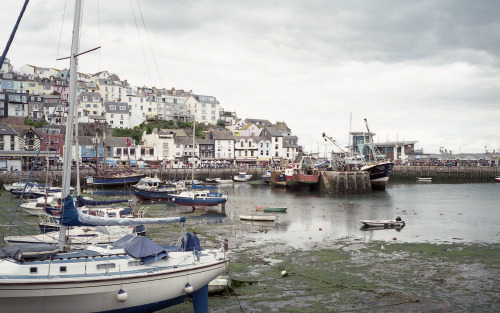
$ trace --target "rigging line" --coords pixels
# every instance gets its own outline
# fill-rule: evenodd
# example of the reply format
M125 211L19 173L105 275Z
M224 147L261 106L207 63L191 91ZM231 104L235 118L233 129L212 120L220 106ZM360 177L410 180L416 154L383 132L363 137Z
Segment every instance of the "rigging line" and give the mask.
M54 67L57 67L57 61L59 54L59 52L61 41L63 29L65 15L67 3L67 0L66 0L64 6L62 18L61 23L59 38L57 48L56 55L56 59Z
M147 64L146 56L144 50L138 26L133 7L132 0L130 0L130 4L132 9L132 12L136 28L143 56L147 72L150 84L152 87L152 82L150 73L149 68Z
M101 35L100 10L99 1L97 1L97 9L98 27L98 42L99 46L102 46L101 41ZM98 63L98 71L96 72L100 72L101 66L101 50L99 50Z
M141 8L139 2L139 0L136 0L139 11L142 21L146 34L151 52L153 57L153 61L154 61L158 76L160 80L160 85L163 86L163 84L161 76L157 62L154 52L146 26L143 16Z

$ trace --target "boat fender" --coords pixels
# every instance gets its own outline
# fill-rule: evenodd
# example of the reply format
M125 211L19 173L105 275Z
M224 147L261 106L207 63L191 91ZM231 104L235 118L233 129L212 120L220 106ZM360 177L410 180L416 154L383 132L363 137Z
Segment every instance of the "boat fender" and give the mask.
M125 302L127 300L128 296L128 294L122 289L121 288L117 294L117 300L121 302Z
M399 221L397 222L402 221L401 217L399 215L397 218L396 216L396 221Z
M184 288L184 292L188 294L191 294L194 290L194 288L188 283L187 283Z

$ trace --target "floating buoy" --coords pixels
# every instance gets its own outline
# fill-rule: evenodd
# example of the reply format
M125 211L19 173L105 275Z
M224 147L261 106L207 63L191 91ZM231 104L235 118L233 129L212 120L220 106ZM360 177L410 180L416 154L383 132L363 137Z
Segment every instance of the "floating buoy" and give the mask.
M320 226L319 231L322 231L322 228Z
M121 302L123 302L127 300L128 296L128 294L122 289L120 289L117 295L117 300Z
M397 237L393 237L393 240L397 240Z
M83 190L82 193L85 194L88 192L85 190Z
M184 288L184 292L190 294L194 291L194 288L188 283L187 283Z

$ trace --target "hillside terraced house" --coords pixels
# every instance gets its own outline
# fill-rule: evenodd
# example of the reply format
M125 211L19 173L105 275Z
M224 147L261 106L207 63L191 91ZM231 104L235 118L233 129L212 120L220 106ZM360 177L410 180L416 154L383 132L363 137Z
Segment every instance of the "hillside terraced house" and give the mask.
M129 108L128 103L124 102L104 102L105 110L105 115L107 124L112 128L130 128L130 123Z
M217 121L221 118L222 109L220 104L215 97L211 96L196 95L192 94L187 98L185 103L189 112L193 116L197 123L203 123L207 125L216 125Z

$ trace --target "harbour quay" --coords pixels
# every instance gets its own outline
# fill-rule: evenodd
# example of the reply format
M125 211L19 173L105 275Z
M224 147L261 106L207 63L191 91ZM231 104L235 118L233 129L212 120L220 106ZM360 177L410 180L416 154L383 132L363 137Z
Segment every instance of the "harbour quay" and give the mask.
M448 183L486 183L495 181L495 177L500 175L500 167L477 166L473 167L461 166L394 166L388 183L415 183L420 178L429 178L431 182ZM333 194L363 194L372 192L368 171L331 171L325 170L321 172L318 186L310 190ZM262 181L261 176L267 168L257 167L233 167L229 168L201 168L195 169L195 180L204 181L208 178L216 178L229 179L241 172L251 174L253 182ZM138 171L149 176L156 176L163 180L190 180L193 171L189 168L167 168L148 168ZM46 182L48 175L55 185L62 183L62 171L40 171L31 173L30 180L42 183ZM0 173L0 184L11 183L27 179L31 172L25 171L5 171ZM80 173L81 186L86 186L85 177L94 175L94 171L89 169L82 169ZM76 184L76 170L72 182Z
M480 183L493 182L495 181L495 177L500 175L500 168L496 166L495 167L481 166L394 166L391 176L390 181L403 183L406 182L415 182L419 178L431 178L432 182L449 183Z

